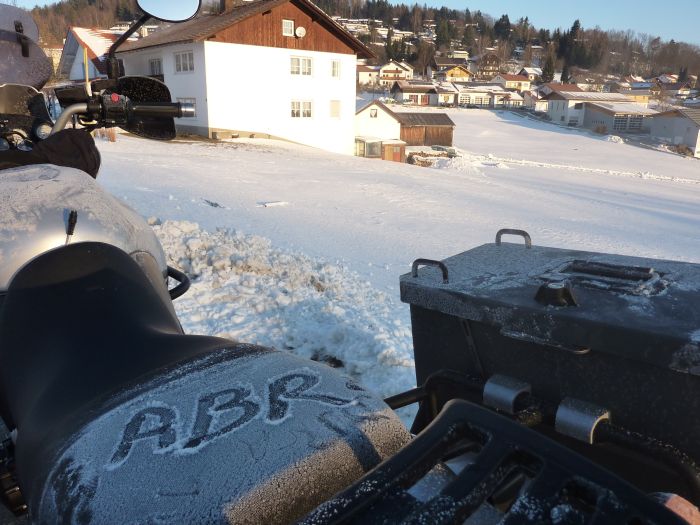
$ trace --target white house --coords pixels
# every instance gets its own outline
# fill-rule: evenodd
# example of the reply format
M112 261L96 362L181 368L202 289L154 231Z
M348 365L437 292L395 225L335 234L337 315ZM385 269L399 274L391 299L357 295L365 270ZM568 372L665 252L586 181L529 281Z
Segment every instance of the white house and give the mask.
M585 103L613 102L620 103L626 102L633 103L632 99L624 95L617 93L582 92L564 91L556 91L549 94L547 98L548 102L548 115L553 122L575 127L582 125L584 121Z
M506 74L499 74L491 79L491 83L501 84L506 90L523 91L529 90L531 83L527 76Z
M657 114L652 118L651 129L651 136L658 140L676 145L686 145L691 151L695 157L700 157L700 108L679 108Z
M84 62L84 50L87 50L88 60L88 74L90 79L107 78L105 58L111 45L122 35L123 31L102 30L77 27L70 27L66 36L63 48L56 72L59 77L74 81L85 81Z
M379 83L384 86L392 86L397 80L409 80L413 79L413 68L404 62L397 62L392 60L379 68Z
M177 119L178 130L212 137L251 136L282 139L341 153L352 154L354 150L354 127L357 57L372 58L374 53L308 0L259 0L255 2L233 3L220 15L204 15L184 23L174 25L120 48L119 57L123 59L126 75L154 75L160 72L174 99L195 104L196 118Z
M523 67L518 73L518 75L525 76L531 81L529 82L534 82L541 78L542 73L542 69L538 67Z
M382 102L375 100L357 111L355 117L355 135L358 137L370 137L383 140L387 140L400 139L401 133L401 124L392 111L388 108Z
M373 85L378 84L379 80L379 68L376 66L370 66L363 64L357 64L357 83L361 85Z
M419 105L438 105L439 99L437 89L431 82L422 82L396 81L391 89L391 95L393 99L404 104Z

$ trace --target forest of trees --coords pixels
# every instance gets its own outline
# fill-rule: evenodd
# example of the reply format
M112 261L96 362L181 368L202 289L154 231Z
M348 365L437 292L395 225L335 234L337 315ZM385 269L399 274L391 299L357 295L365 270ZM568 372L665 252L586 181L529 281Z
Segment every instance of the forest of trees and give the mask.
M64 0L64 1L42 7L35 7L32 11L34 19L37 23L42 44L48 46L61 46L69 26L75 26L97 28L109 28L119 21L129 21L141 16L134 0Z
M551 56L555 69L569 71L578 68L604 74L653 76L664 73L700 74L700 46L672 40L664 41L657 36L628 31L605 31L598 28L583 28L578 20L563 23L573 23L570 29L565 31L534 27L526 17L512 22L506 13L497 19L479 11L434 8L423 5L392 4L385 0L316 0L317 5L330 14L350 18L368 18L380 20L386 25L400 30L421 31L424 20L433 20L436 25L435 43L437 48L449 48L452 42L459 41L472 55L478 54L486 47L497 45L502 58L509 57L516 45L524 49L523 59L527 64L532 58L531 45L541 45L546 49L543 64ZM419 49L408 49L403 57L399 52L398 58L416 61ZM389 54L396 55L394 48Z
M469 50L472 55L480 54L484 48L496 45L502 60L510 57L514 47L521 47L524 51L522 58L526 64L532 60L532 45L544 46L543 66L549 58L554 68L567 73L578 68L604 74L653 76L663 73L700 74L700 46L671 40L665 42L657 36L637 33L633 31L604 31L599 28L584 28L577 19L568 30L535 28L526 17L512 22L506 13L497 19L479 11L434 8L423 5L392 4L385 0L315 0L316 4L329 14L349 18L367 18L382 21L385 27L418 33L423 29L424 20L433 20L436 25L435 47L444 50L457 44ZM36 7L32 11L37 22L44 45L61 45L69 25L106 28L118 21L126 21L138 18L135 0L66 0L46 7ZM386 44L380 51L381 59L394 58L418 63L426 62L435 50L434 46L421 42ZM368 35L365 40L371 42L372 36Z

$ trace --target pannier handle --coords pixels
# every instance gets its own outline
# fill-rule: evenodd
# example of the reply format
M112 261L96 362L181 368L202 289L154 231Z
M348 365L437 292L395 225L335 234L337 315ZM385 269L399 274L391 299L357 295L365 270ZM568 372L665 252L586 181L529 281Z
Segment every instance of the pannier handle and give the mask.
M515 235L523 237L525 241L525 245L528 250L532 247L532 241L530 235L526 231L517 229L507 229L500 229L497 233L495 242L497 246L501 246L501 238L504 234Z
M427 259L416 259L412 265L412 277L416 279L419 266L431 266L439 268L441 270L443 279L443 284L448 284L448 270L445 264L440 261L433 260Z

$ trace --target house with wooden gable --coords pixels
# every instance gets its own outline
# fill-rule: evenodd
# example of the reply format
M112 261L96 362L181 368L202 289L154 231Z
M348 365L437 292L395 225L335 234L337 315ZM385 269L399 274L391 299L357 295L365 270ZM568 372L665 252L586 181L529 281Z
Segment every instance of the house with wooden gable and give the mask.
M526 76L532 84L537 81L541 78L542 73L542 69L538 67L523 67L518 73L518 75Z
M210 137L259 137L283 139L335 152L352 154L354 150L354 126L357 59L374 57L369 49L309 0L259 0L255 2L232 2L224 0L221 14L205 14L186 22L173 25L120 48L118 55L123 61L126 75L151 75L160 71L174 99L195 104L196 118L176 119L178 130Z
M444 113L414 112L393 111L380 101L375 100L358 110L355 115L356 151L356 156L380 158L387 160L405 162L405 146L430 146L435 145L452 146L455 123Z
M410 81L396 81L391 89L391 97L396 101L400 103L425 106L432 105L438 105L439 99L437 89L432 82L418 81L408 82Z
M84 51L87 51L88 61L88 75L90 79L107 78L106 63L107 53L112 44L120 37L123 32L117 31L76 27L70 27L67 33L59 62L56 68L57 77L73 81L85 81ZM131 41L137 40L134 36Z
M434 56L426 69L426 78L431 79L435 79L440 72L448 70L458 66L464 67L468 69L468 63L466 58L456 57Z
M488 52L482 55L471 59L477 69L477 78L483 80L488 80L499 74L501 65L500 60L496 54L492 52Z
M700 107L696 108L677 108L654 115L651 125L651 137L664 142L675 145L685 145L695 157L700 157Z
M529 90L531 83L527 76L506 74L499 74L491 79L491 82L502 85L506 90L519 91L517 92Z
M399 62L391 60L387 63L379 68L379 84L386 87L391 86L398 80L409 80L413 79L413 68L404 62Z
M473 80L474 74L470 71L466 65L456 65L442 69L435 74L435 80L442 82L469 82Z

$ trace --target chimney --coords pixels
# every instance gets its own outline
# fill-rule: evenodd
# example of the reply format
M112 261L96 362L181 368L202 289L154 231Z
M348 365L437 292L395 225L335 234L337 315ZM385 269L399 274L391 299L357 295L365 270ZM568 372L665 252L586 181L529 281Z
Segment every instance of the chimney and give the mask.
M219 14L222 14L228 12L234 8L243 5L251 3L256 0L219 0Z

